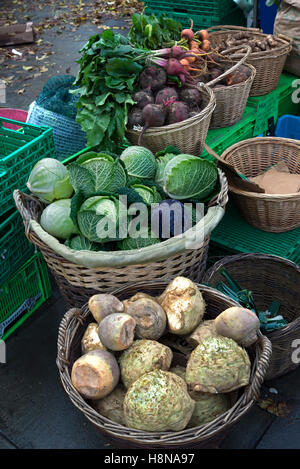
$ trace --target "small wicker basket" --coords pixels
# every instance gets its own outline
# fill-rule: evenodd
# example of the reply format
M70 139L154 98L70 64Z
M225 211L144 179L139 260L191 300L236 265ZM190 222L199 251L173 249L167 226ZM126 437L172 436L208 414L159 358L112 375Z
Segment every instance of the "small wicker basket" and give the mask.
M176 146L181 152L197 156L201 154L210 124L211 117L216 105L216 101L213 91L205 85L200 88L198 88L202 95L202 101L205 107L200 113L195 116L185 120L179 123L168 125L161 127L154 127L150 128L143 134L142 145L149 149L154 153L159 151L169 145ZM137 145L140 132L132 130L127 130L126 135L132 145Z
M143 263L125 263L121 265L117 263L108 265L103 262L103 258L107 253L93 253L93 258L100 262L94 267L88 267L69 260L57 252L38 236L30 225L33 219L38 222L44 207L36 198L16 190L14 194L14 200L24 222L26 235L29 241L40 249L48 266L52 272L67 303L71 307L80 307L87 302L89 297L97 292L106 293L130 283L135 283L139 281L152 281L158 279L171 279L179 275L184 275L199 283L205 273L209 241L209 232L195 249L186 249L179 252L172 248L172 255L164 255L161 259L154 261L153 247L130 251L126 257L133 256L137 253L140 258L142 253L147 251L147 260L143 254ZM228 200L228 184L224 175L219 169L220 193L209 203L213 213L210 226L212 230L217 222L222 218L225 206ZM174 238L158 244L166 250L166 243L170 248L169 240L172 244ZM68 248L67 252L71 254L74 252ZM121 256L115 255L116 260ZM205 224L206 214L203 220ZM121 251L125 255L126 251ZM43 234L48 235L42 230Z
M271 379L281 376L300 365L292 361L293 350L293 341L299 339L300 331L300 268L294 263L288 260L275 256L256 253L249 254L240 254L223 258L208 270L203 281L210 284L212 287L216 287L217 283L224 279L219 272L221 268L225 268L231 276L239 282L243 288L249 289L253 294L255 303L260 310L265 311L275 299L282 305L279 312L288 321L289 325L265 335L272 341L272 355L269 368L265 379Z
M278 195L250 192L237 188L230 180L230 173L228 172L229 189L233 198L247 222L255 227L264 231L278 233L292 230L300 226L300 193ZM242 141L226 149L221 156L226 162L231 164L235 169L249 178L257 176L260 173L283 159L288 166L291 173L300 174L300 141L274 137L259 137Z
M282 35L274 36L280 44L279 46L269 51L252 53L247 60L247 63L255 67L256 71L256 76L253 82L250 92L250 96L259 96L267 94L277 88L280 76L282 73L288 54L292 51L292 41L289 37ZM217 46L231 34L241 31L246 31L252 34L253 38L258 40L266 37L268 35L261 32L261 30L253 28L246 28L241 26L221 25L208 28L211 43L213 47Z
M177 432L146 432L125 427L101 416L83 398L72 385L70 376L73 363L80 355L80 341L87 325L91 320L90 313L86 305L81 310L73 309L66 313L60 325L58 339L57 364L62 384L67 394L73 403L96 428L101 433L120 448L124 447L129 448L201 448L216 447L222 440L228 431L242 416L246 414L259 397L260 389L267 371L272 351L271 343L265 336L261 335L259 341L248 350L252 363L252 371L249 385L238 392L230 393L232 407L226 412L207 424ZM208 316L212 318L216 316L225 309L238 304L219 292L203 285L198 285L203 295L207 306ZM169 283L164 282L142 283L112 292L122 300L142 291L154 296L160 295Z

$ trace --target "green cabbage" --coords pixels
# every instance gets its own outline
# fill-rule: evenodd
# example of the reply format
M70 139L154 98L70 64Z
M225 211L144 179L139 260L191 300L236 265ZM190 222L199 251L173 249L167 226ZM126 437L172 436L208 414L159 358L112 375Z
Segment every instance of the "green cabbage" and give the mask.
M73 188L70 182L68 171L62 163L53 158L44 158L37 162L33 168L29 177L27 184L28 189L41 200L46 203L50 203L56 200L70 198L73 192Z
M153 179L155 177L156 169L156 161L154 156L151 151L146 148L139 146L132 146L125 149L122 153L120 157L123 162L124 162L128 175L135 178L149 179Z
M71 207L71 199L62 199L52 203L45 208L42 213L40 221L40 224L45 231L53 236L57 238L63 239L67 239L73 234L79 233L70 217Z
M88 239L81 235L76 235L69 239L64 244L72 249L76 250L80 250L99 251L100 251L102 247L102 245L97 243L94 243L88 240Z
M155 181L159 186L163 187L164 181L164 171L166 166L172 159L176 157L176 155L171 153L163 155L157 158L156 159L157 165L157 169L155 177Z
M69 164L67 168L69 172L71 182L76 192L81 191L86 198L103 193L117 193L122 187L126 186L127 180L126 172L119 158L114 158L110 155L102 153L89 152L84 155L74 163Z
M182 200L188 199L201 201L207 198L213 191L216 185L218 178L218 173L216 164L201 158L186 154L180 154L170 160L165 167L164 172L164 188L171 199Z
M133 189L139 194L142 199L144 203L149 204L157 203L161 201L162 199L160 195L155 186L150 187L140 184L134 184L130 187Z
M80 231L87 239L93 242L103 243L116 240L118 239L119 219L119 211L120 203L114 196L95 196L94 197L88 198L81 206L77 214L77 220Z
M139 249L159 243L161 240L154 235L156 234L151 234L148 230L142 228L139 232L140 236L136 238L129 237L123 240L118 243L118 248L121 250L130 250Z

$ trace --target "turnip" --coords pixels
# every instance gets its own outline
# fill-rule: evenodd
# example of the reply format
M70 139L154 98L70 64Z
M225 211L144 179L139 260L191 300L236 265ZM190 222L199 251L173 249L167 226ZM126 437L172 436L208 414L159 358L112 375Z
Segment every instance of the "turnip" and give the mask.
M99 323L108 315L115 313L120 313L124 311L124 307L123 303L114 296L110 294L97 294L92 296L89 300L88 305L91 312L95 320Z
M142 113L142 109L141 109L136 106L134 106L130 111L128 114L128 127L130 128L134 128L135 126L139 126L143 127L145 124L145 122Z
M160 105L153 104L150 104L146 105L142 112L142 115L145 122L145 126L140 134L138 142L138 145L141 145L142 138L145 131L150 127L159 127L164 125L166 116L166 112L162 106Z
M72 384L80 394L89 399L100 399L111 393L113 389L117 386L120 376L120 372L118 364L114 356L110 352L102 350L93 350L78 358L73 364L71 376Z
M164 311L160 305L155 301L149 298L144 297L136 300L129 305L127 309L127 313L136 321L136 337L141 338L147 339L158 340L163 334L165 332L167 319Z
M257 341L260 328L260 322L258 316L252 311L248 309L240 307L231 307L222 312L214 321L217 334L231 338L243 347L248 347Z
M188 119L189 115L189 110L187 104L183 102L179 101L174 101L168 108L167 124L172 124L180 122L185 120Z
M164 104L168 101L173 98L175 98L175 100L178 100L178 94L175 88L167 87L165 88L164 88L157 93L155 101L155 104Z
M136 107L140 109L143 109L147 104L151 104L154 103L154 99L153 94L151 91L152 90L142 90L144 91L140 91L136 92L133 96L133 99L136 103Z
M125 313L118 314L113 314L109 315L103 319L99 325L98 332L99 337L102 343L109 349L115 351L119 351L124 350L129 347L133 342L134 338L134 334L136 323L135 319L131 316Z
M155 91L159 90L166 84L167 80L167 76L166 72L162 68L153 66L149 66L143 70L140 76L140 86L143 90L147 90L152 89L150 90Z

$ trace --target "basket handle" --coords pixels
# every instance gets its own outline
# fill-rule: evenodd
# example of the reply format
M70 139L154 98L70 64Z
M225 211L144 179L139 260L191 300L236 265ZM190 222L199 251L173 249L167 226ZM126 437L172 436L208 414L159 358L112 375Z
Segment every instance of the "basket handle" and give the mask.
M215 32L216 30L223 31L235 30L240 31L258 32L262 32L262 29L256 28L246 27L234 25L219 25L215 26L212 26L208 28L207 29L208 32Z
M256 401L258 400L260 393L260 389L265 379L266 374L269 367L270 360L272 355L272 344L270 340L265 336L259 333L259 338L257 344L257 346L261 348L261 353L258 360L257 364L257 368L251 384L245 392L242 401L242 405L246 405L253 401L253 395Z
M229 75L243 64L247 59L251 52L251 48L247 45L242 45L244 46L236 46L226 50L222 52L222 56L228 54L228 52L234 52L232 51L242 50L246 49L246 52L244 56L234 65L225 72L215 79L207 83L207 86L213 86L224 78Z
M82 311L78 308L72 308L64 315L60 324L58 332L57 347L57 356L56 363L59 370L63 373L67 368L69 364L66 348L66 337L68 328L71 321L76 318L82 325L83 321L81 317Z

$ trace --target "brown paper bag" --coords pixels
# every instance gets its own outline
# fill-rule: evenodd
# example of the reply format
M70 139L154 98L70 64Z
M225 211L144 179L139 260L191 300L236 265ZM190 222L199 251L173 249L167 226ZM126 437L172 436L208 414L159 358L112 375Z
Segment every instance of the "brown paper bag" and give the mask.
M276 16L274 27L274 34L283 34L293 39L293 48L287 59L285 66L285 70L300 77L300 0L282 0L281 5Z

